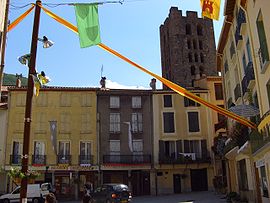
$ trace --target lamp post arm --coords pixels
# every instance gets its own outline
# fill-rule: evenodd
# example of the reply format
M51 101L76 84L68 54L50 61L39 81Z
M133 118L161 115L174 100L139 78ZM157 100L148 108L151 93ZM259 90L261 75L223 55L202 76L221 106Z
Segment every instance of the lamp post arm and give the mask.
M40 17L40 11L41 9L39 5L42 2L38 0L35 5L35 11L33 27L32 38L31 46L30 59L28 77L28 82L26 100L25 112L24 125L23 146L22 165L22 171L25 175L28 169L29 147L30 140L31 120L32 104L33 90L34 88L33 75L36 74L36 68L35 70L36 60L37 48ZM27 203L27 186L28 182L27 177L23 177L21 182L20 199L20 203Z

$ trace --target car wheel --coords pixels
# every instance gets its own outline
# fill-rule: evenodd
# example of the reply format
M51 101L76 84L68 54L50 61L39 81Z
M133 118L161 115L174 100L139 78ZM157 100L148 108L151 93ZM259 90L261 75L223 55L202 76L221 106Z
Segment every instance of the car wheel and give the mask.
M39 198L34 198L32 201L32 203L39 203L39 201L40 203Z
M5 203L9 203L10 202L9 199L5 199L1 202Z

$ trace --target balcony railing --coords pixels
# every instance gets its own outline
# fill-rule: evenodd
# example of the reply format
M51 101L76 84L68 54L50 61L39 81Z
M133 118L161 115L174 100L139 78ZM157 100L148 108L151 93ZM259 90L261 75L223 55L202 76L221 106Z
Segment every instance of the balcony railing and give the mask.
M167 156L164 154L160 154L159 157L159 163L162 164L184 164L201 163L211 163L211 158L208 151L207 155L199 157L198 155L197 157L195 153L182 153L177 156L178 157L171 156ZM194 154L193 156L191 155Z
M247 90L248 86L250 82L250 81L255 79L254 71L253 67L253 63L251 62L249 62L246 67L245 71L245 75L241 83L242 85L242 90L243 94L245 94Z
M46 155L32 155L32 165L46 165Z
M58 164L71 164L71 155L57 155Z
M229 138L230 136L231 140L228 144L224 146L224 155L229 152L233 148L238 146L240 148L248 141L250 140L248 130L249 129L245 126L243 126L239 124L236 125L238 126L235 126L232 128L230 133L229 134Z
M103 155L103 163L106 164L110 163L127 164L150 164L151 162L151 155Z
M93 155L79 155L79 163L80 165L89 164L93 164Z
M240 84L237 84L234 90L235 101L237 101L238 98L241 97L241 91Z
M251 147L252 153L254 153L260 149L268 143L270 143L270 137L268 136L263 135L258 132L254 130L255 131L251 132L250 137Z
M13 165L21 165L21 155L10 155L10 164Z

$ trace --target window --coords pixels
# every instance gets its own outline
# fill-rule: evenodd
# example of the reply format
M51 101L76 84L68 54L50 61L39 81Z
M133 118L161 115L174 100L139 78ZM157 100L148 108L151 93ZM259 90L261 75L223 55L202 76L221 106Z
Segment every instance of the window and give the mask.
M92 99L92 95L90 94L82 94L81 97L81 106L86 107L90 107L92 102L91 97Z
M189 62L192 62L192 54L190 52L188 55Z
M193 41L193 48L196 49L197 49L197 43L195 39Z
M200 131L199 120L199 116L198 112L188 112L188 122L189 132L198 132Z
M223 91L222 84L220 83L216 83L214 84L215 92L215 96L216 100L223 100Z
M141 97L139 96L136 96L132 97L132 108L141 108Z
M33 164L37 164L44 165L46 164L45 155L44 157L45 153L45 146L44 142L36 141L34 143L34 155L32 161Z
M37 106L42 107L46 107L48 103L48 98L46 94L44 93L42 94L38 94L40 95L36 98Z
M143 124L142 117L142 113L132 113L132 132L137 133L142 132L143 130Z
M191 153L195 154L195 157L192 157L192 154L191 157L192 158L200 158L202 157L202 153L201 142L200 140L184 140L184 154L189 155L187 154Z
M201 52L200 55L201 63L204 63L204 56Z
M120 131L120 113L110 113L110 133L119 133Z
M187 43L188 49L191 49L191 41L189 40L187 40Z
M203 66L200 66L199 69L201 78L204 74L205 76L205 71L203 70L205 70Z
M197 25L197 35L202 36L203 34L203 30L201 25Z
M117 96L111 96L110 99L110 108L120 108L120 98Z
M20 164L21 162L22 147L22 143L15 141L13 142L12 157L12 164Z
M195 66L191 66L191 76L195 76Z
M261 180L261 184L263 195L263 197L267 197L267 198L269 197L268 190L268 184L266 175L266 171L265 166L261 166L263 167L260 167Z
M164 152L166 157L168 157L173 158L173 159L177 157L176 155L175 142L176 141L165 141L164 144Z
M68 142L62 141L60 141L59 144L59 155L65 155L63 156L67 155L70 155L70 142L66 141Z
M186 24L186 33L187 35L191 35L191 25L190 24Z
M239 161L238 162L237 166L238 170L238 174L239 188L241 190L248 190L248 183L247 176L246 161L247 160L243 159Z
M119 163L120 161L120 140L110 140L110 161L113 162Z
M164 107L172 107L172 96L170 95L163 95Z
M198 55L199 54L195 53L194 58L195 58L195 62L198 62Z
M91 162L91 142L87 142L81 141L80 144L80 164L90 164Z
M256 25L257 23L257 29L259 40L260 45L259 54L261 64L261 68L263 68L265 63L265 62L269 61L269 56L267 42L265 32L263 18L261 11L260 12L258 15Z
M36 113L36 126L35 131L38 133L42 133L46 132L47 127L48 125L48 121L46 121L46 114L41 112L40 111L37 115Z
M83 111L82 113L81 111L81 133L90 133L91 131L91 114L90 116L89 112L87 112Z
M69 94L65 93L61 93L60 98L60 106L63 107L67 107L71 106L71 98Z
M26 102L26 95L24 94L18 94L16 98L16 106L21 107L25 106Z
M45 146L44 142L36 141L34 143L34 155L45 155Z
M246 47L248 59L248 62L252 62L251 48L250 45L249 38L246 43Z
M66 112L64 112L60 114L60 133L70 133L71 122L71 118L70 113Z
M187 107L196 107L200 106L200 104L196 102L185 97L184 98L184 106ZM197 96L199 96L198 94Z
M203 44L201 40L199 40L199 49L202 50L203 50Z
M25 117L24 113L16 113L15 124L15 128L16 130L14 131L21 132L24 130L24 115Z
M163 123L164 133L173 133L175 132L174 125L174 113L172 112L164 112L163 115Z
M133 140L133 161L139 163L137 162L141 163L143 160L143 140L139 139L137 140Z
M246 75L247 69L246 71L247 66L246 57L244 52L242 56L242 61L243 69Z

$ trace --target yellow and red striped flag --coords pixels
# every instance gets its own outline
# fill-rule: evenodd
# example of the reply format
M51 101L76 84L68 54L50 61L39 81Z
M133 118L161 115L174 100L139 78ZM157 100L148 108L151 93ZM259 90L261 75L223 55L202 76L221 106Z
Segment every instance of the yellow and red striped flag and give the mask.
M218 20L219 19L220 5L220 0L200 0L201 5L202 9L202 16L212 19Z

